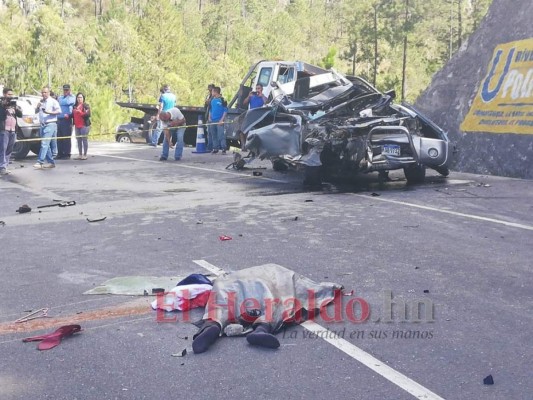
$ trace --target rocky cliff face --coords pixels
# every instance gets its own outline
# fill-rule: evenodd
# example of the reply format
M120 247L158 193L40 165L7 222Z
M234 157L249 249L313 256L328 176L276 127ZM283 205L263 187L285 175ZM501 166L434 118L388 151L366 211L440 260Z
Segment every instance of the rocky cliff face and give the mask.
M417 100L416 106L425 113L448 133L452 146L456 147L452 162L452 170L533 179L533 123L533 82L533 0L494 0L487 15L478 29L441 71L434 75L431 85ZM525 117L520 123L520 130L514 126L515 120L504 128L495 128L496 122L486 122L486 130L462 132L461 124L471 116L476 103L476 97L480 97L480 89L496 91L499 75L490 69L496 64L495 51L499 46L520 40L520 47L514 54L513 62L517 58L518 50L531 51L525 59L521 57L522 85L518 92L522 98L509 105L500 100L499 106L504 106L503 114L508 115L509 110L518 110L526 116L529 112L531 117ZM503 52L498 66L504 69L506 56ZM506 99L511 97L509 88ZM478 99L477 104L486 105ZM500 89L504 90L505 82Z

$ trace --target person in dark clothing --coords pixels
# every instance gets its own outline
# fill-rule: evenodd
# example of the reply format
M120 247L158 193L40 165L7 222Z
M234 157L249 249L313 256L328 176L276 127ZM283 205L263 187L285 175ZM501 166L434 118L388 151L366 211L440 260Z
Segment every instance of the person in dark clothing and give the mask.
M4 88L3 95L0 105L0 175L5 175L9 174L8 167L10 156L12 152L16 138L16 117L22 117L22 113L20 109L17 108L15 102L12 100L13 96L13 91L9 88Z

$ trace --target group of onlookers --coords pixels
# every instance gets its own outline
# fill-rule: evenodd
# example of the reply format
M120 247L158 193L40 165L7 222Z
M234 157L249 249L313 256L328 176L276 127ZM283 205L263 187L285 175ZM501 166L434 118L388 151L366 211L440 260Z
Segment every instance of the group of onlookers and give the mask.
M71 158L71 142L72 128L74 128L78 146L78 160L86 160L87 156L91 109L82 91L73 96L69 83L62 86L63 94L57 98L47 85L41 89L42 98L36 109L39 115L41 147L34 168L39 169L55 168L55 160L66 160ZM154 118L156 125L151 137L151 145L156 147L162 132L164 136L160 161L168 160L169 149L175 147L174 159L179 160L183 157L184 136L186 121L181 111L176 106L176 97L171 91L169 85L164 85L160 91L157 114ZM208 130L207 150L213 154L220 152L225 155L227 148L224 124L228 109L226 100L222 96L220 87L210 84L207 89L208 93L205 100L207 130ZM13 91L6 88L3 92L2 101L0 105L0 176L9 173L7 167L16 137L16 107L10 105L8 98L13 97ZM251 108L262 107L268 100L262 93L263 87L259 85L244 99L243 104ZM173 146L171 128L177 128L175 146ZM246 137L241 134L241 141L244 145Z
M47 169L55 167L55 160L66 160L71 158L71 139L73 125L75 131L78 147L79 156L74 159L83 160L87 159L88 142L87 138L89 133L91 122L90 123L91 110L89 104L85 102L85 95L79 91L75 97L71 92L71 88L68 83L63 86L63 94L56 99L51 96L50 88L47 86L43 87L41 92L42 98L37 107L36 111L39 115L41 146L38 156L37 163L33 165L35 169Z

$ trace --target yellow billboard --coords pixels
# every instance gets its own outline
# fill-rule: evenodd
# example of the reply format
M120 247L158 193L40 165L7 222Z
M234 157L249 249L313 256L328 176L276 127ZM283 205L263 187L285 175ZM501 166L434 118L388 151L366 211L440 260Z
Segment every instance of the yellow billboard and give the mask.
M487 68L488 72L481 83L480 88L466 117L460 127L462 131L473 132L533 134L533 38L497 45Z

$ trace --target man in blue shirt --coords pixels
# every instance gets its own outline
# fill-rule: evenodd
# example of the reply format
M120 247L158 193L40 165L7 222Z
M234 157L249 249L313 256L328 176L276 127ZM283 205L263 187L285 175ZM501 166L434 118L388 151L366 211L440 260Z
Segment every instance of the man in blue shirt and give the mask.
M160 91L161 94L158 101L158 112L156 118L156 122L157 124L156 129L153 130L150 144L155 147L158 143L160 135L164 127L159 117L162 112L166 112L175 107L176 101L176 97L171 91L169 85L163 85ZM170 135L167 130L164 135Z
M70 84L65 84L63 87L63 95L58 97L58 102L62 112L57 117L57 130L58 144L57 142L58 153L56 159L70 159L71 155L72 118L73 114L73 107L76 100L75 96L71 92Z
M260 84L256 84L256 91L251 91L248 96L244 99L243 103L245 106L249 105L249 109L259 108L264 106L268 101L267 97L263 93L263 86ZM244 150L247 137L247 134L240 132L241 149Z
M244 99L244 102L243 102L245 106L249 104L249 108L251 109L258 108L264 106L267 102L268 100L266 96L264 96L263 91L263 87L261 84L257 84L256 87L256 91L254 92L255 91L250 92L248 96Z
M220 87L214 87L212 90L212 94L213 98L211 100L208 119L209 127L208 129L212 132L209 136L213 138L213 147L212 154L218 153L219 149L222 150L222 154L226 154L226 141L224 127L224 122L227 112L227 106L225 101L221 95L221 91Z

